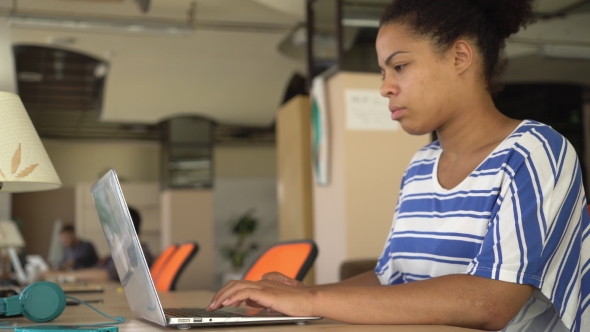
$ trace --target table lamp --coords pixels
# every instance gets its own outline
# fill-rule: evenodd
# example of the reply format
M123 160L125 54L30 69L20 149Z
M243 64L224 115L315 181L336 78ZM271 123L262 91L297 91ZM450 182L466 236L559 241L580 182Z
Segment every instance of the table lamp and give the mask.
M50 190L59 188L61 184L60 180L29 117L20 98L15 94L7 92L0 92L0 191L7 192L24 192ZM3 250L2 276L6 276L8 263L5 250ZM8 239L13 236L6 236L4 240L9 247ZM0 247L3 247L1 242Z
M17 255L16 248L23 248L25 244L24 240L15 222L11 220L0 220L0 251L3 257L2 268L2 274L0 279L4 280L9 279L8 272L8 265L7 252L10 257L18 282L23 282L23 276L24 272L21 265ZM14 263L18 263L18 265Z
M0 92L0 191L7 192L19 192L40 191L60 188L61 184L60 180L30 119L18 95L7 92Z

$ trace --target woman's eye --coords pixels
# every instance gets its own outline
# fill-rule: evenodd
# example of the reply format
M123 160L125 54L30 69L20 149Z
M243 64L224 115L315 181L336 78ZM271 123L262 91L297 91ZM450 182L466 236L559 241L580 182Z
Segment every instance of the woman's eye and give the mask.
M404 65L398 65L393 68L398 72L399 72L405 68L406 64L402 64Z

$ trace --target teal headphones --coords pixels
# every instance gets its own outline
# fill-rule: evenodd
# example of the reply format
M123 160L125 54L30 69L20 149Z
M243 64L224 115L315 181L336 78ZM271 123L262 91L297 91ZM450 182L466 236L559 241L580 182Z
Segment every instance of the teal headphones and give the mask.
M74 300L89 307L104 317L113 321L110 322L87 324L77 324L76 327L87 326L104 326L124 323L126 318L119 316L111 316L103 313L89 304L79 299L70 296L66 296L60 286L54 283L44 281L32 284L27 287L18 295L5 298L0 298L0 314L4 314L10 316L21 314L30 320L36 323L42 323L51 321L60 316L64 310L66 305L66 298ZM9 322L0 322L0 329L10 329L14 330L15 326L1 326Z
M65 308L66 302L66 297L63 291L57 284L44 281L32 284L24 289L21 294L5 298L0 298L0 314L4 314L10 316L21 314L30 320L37 323L47 322L59 317Z

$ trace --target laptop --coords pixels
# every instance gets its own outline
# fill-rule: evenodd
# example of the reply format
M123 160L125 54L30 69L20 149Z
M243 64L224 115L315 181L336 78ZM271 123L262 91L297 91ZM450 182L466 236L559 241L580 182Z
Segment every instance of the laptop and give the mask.
M321 319L321 317L292 317L262 309L244 308L233 308L208 312L203 308L163 308L157 293L137 235L115 171L111 169L97 182L92 186L91 190L102 227L123 288L132 312L137 316L153 323L163 326L175 326L179 328L188 328L192 326L265 324L290 323L302 324L311 320Z

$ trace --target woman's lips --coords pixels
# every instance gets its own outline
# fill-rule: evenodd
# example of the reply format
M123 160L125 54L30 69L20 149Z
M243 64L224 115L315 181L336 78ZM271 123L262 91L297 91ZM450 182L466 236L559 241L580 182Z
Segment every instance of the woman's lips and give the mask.
M405 111L405 108L401 108L393 107L394 108L390 108L391 114L392 121L393 120L398 120L402 116Z

